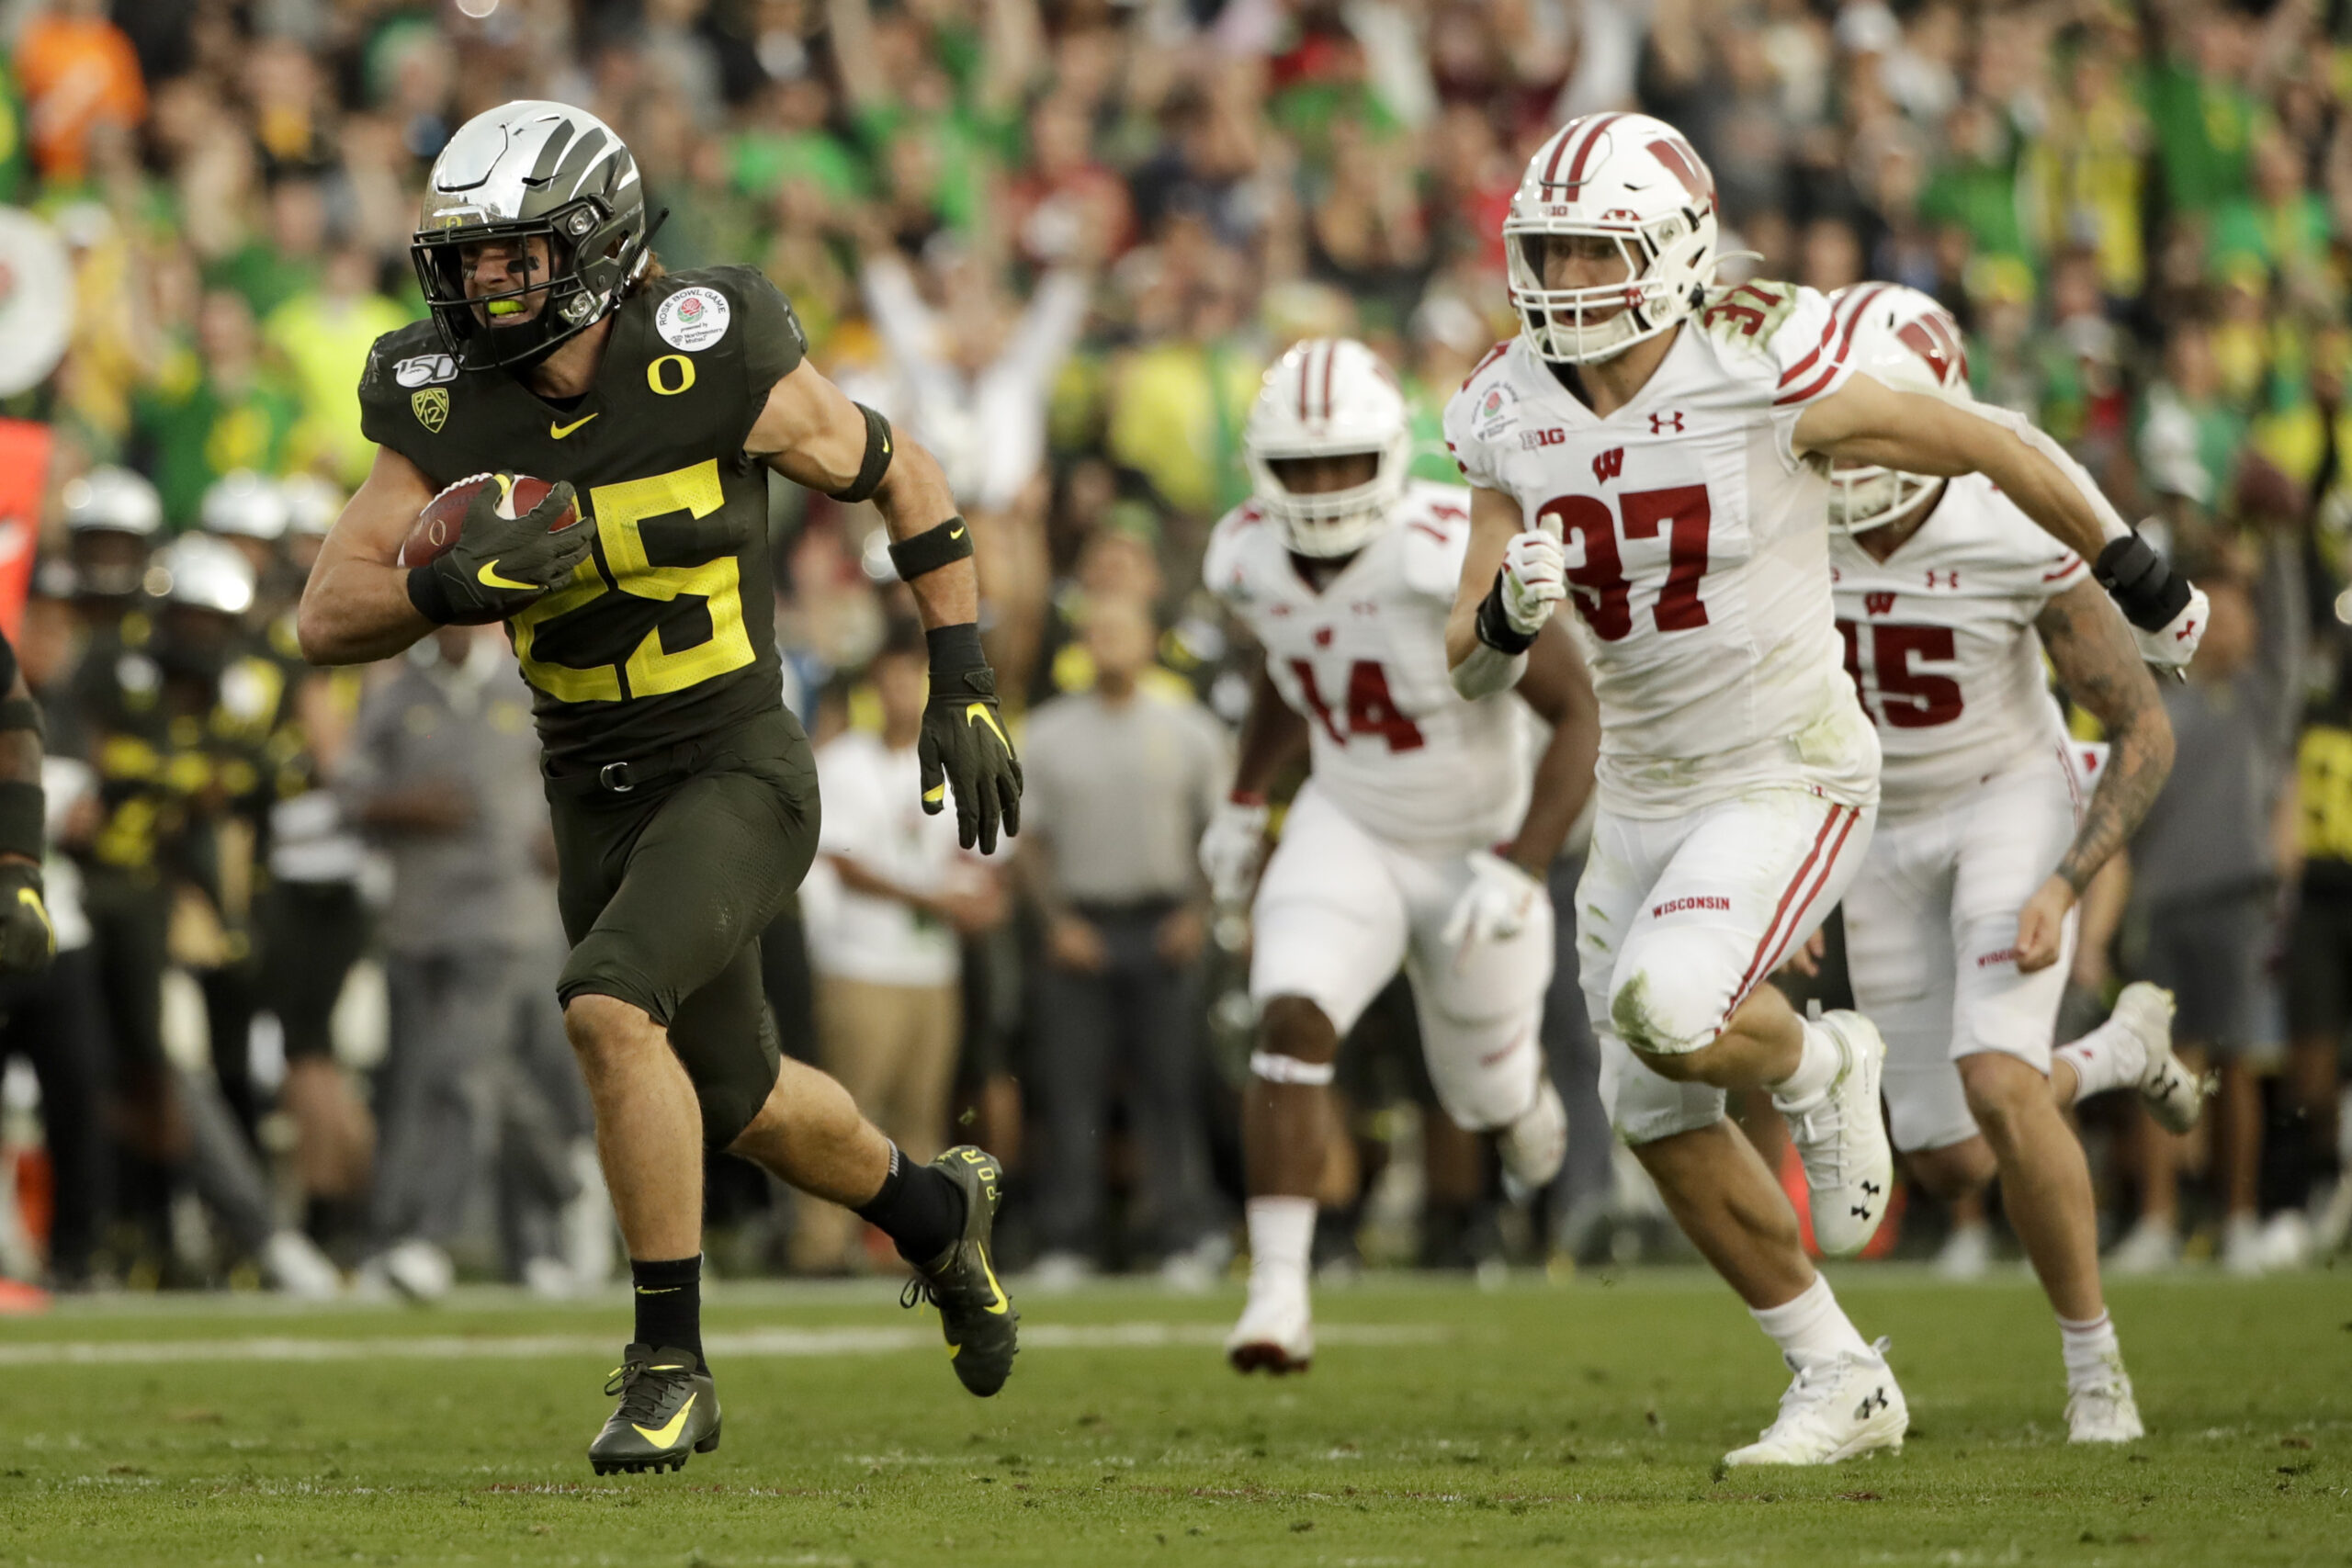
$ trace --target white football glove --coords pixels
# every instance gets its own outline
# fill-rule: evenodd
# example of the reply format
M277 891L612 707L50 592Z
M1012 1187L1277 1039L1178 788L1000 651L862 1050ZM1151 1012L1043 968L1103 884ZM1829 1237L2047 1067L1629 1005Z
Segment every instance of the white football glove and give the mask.
M2132 635L2144 661L2160 671L2169 671L2177 675L2189 664L2206 629L2210 613L2209 596L2191 583L2189 603L2165 626L2153 633L2132 626Z
M1472 874L1470 884L1458 897L1441 933L1442 941L1460 953L1474 942L1509 941L1522 932L1538 901L1547 897L1544 885L1519 865L1487 851L1476 851L1465 857Z
M1532 530L1517 535L1509 541L1501 570L1501 602L1505 618L1513 631L1529 637L1539 631L1566 592L1565 556L1561 543L1547 533Z
M1229 799L1216 807L1198 844L1198 861L1209 882L1214 901L1219 908L1233 908L1247 905L1266 848L1265 832L1271 810L1262 800Z

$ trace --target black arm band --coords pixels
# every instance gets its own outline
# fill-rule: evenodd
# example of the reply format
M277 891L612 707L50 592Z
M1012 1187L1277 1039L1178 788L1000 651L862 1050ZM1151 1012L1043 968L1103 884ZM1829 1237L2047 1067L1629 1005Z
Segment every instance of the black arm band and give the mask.
M981 645L977 623L964 623L929 629L926 634L931 671L934 676L954 677L989 668Z
M447 599L446 587L429 563L412 569L408 573L406 582L407 595L413 606L424 616L436 625L453 624L457 613Z
M2190 602L2189 582L2168 567L2136 532L2109 541L2094 564L2094 575L2132 624L2143 631L2157 632L2171 623Z
M974 555L969 528L961 516L953 516L931 529L907 539L891 543L887 549L900 581L909 581L959 560L969 558Z
M1476 611L1475 628L1477 638L1510 657L1526 652L1534 639L1534 634L1519 632L1510 626L1502 604L1502 576L1498 570L1494 583Z
M36 702L28 698L0 699L0 730L30 730L38 737L45 738L45 724L41 709Z
M15 684L20 667L14 647L5 635L0 635L0 693L4 693Z
M870 500L878 489L890 465L894 451L890 427L884 416L870 407L856 404L866 423L865 448L858 474L846 489L831 494L835 500L851 505Z
M0 853L17 853L38 862L42 859L44 840L44 795L40 784L23 781L0 781Z

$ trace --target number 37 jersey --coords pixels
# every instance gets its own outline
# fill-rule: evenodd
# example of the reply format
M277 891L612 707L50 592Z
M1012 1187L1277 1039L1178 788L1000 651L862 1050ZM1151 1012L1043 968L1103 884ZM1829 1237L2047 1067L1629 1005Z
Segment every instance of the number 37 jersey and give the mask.
M1416 481L1382 530L1318 592L1301 576L1280 525L1249 503L1226 515L1212 535L1203 569L1205 584L1261 643L1270 677L1285 703L1307 720L1316 789L1362 828L1388 842L1417 850L1456 852L1492 845L1517 833L1530 791L1525 705L1506 695L1465 702L1452 687L1443 636L1469 536L1468 495L1457 487Z
M550 766L572 773L715 734L781 705L781 679L774 637L765 468L742 449L775 383L801 361L805 341L788 302L755 268L727 266L666 275L648 282L616 310L595 383L576 404L550 405L505 371L458 372L429 321L379 338L359 387L363 430L370 440L410 459L436 489L470 475L503 470L571 481L596 542L571 581L545 594L507 624L522 672L534 690L537 723Z
M1683 325L1648 384L1624 407L1600 418L1516 337L1489 355L1447 406L1444 433L1470 483L1514 498L1528 524L1562 538L1577 630L1594 677L1603 728L1597 779L1602 806L1623 816L1664 817L1764 786L1796 785L1856 807L1875 799L1878 750L1843 668L1831 604L1824 468L1794 453L1792 433L1804 408L1845 384L1854 328L1815 290L1757 282L1716 290Z

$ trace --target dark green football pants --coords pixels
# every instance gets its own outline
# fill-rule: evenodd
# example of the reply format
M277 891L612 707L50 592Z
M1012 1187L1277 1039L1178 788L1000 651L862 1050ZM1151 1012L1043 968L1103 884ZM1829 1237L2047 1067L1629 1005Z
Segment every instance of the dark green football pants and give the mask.
M819 835L820 807L810 748L797 722L782 709L717 737L678 773L622 792L551 778L548 784L558 856L560 908L571 951L558 985L560 1002L589 992L632 1003L663 1026L700 1099L705 1140L714 1149L730 1145L762 1107L780 1071L777 1030L764 1001L758 938L784 908L811 864Z

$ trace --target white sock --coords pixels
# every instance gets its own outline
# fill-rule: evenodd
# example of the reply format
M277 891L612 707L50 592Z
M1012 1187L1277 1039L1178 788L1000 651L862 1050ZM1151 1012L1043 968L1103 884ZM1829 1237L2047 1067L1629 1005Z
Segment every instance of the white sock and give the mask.
M1760 1327L1774 1342L1792 1369L1843 1353L1871 1356L1871 1348L1838 1305L1826 1278L1817 1274L1812 1285L1789 1302L1776 1307L1749 1310Z
M2102 1092L2129 1087L2136 1088L2147 1066L2146 1045L2120 1021L2113 1018L2077 1039L2058 1048L2052 1055L2074 1067L2078 1084L2075 1098L2075 1104Z
M1767 1086L1776 1105L1783 1109L1804 1109L1826 1094L1843 1065L1843 1055L1837 1043L1826 1030L1810 1021L1799 1020L1804 1040L1797 1066L1786 1078Z
M1245 1207L1247 1231L1251 1260L1251 1287L1254 1292L1262 1282L1305 1289L1317 1212L1316 1201L1308 1197L1268 1196L1249 1198Z
M2064 1359L2070 1391L2102 1382L2120 1369L2120 1342L2109 1314L2104 1312L2096 1319L2082 1323L2059 1317Z

